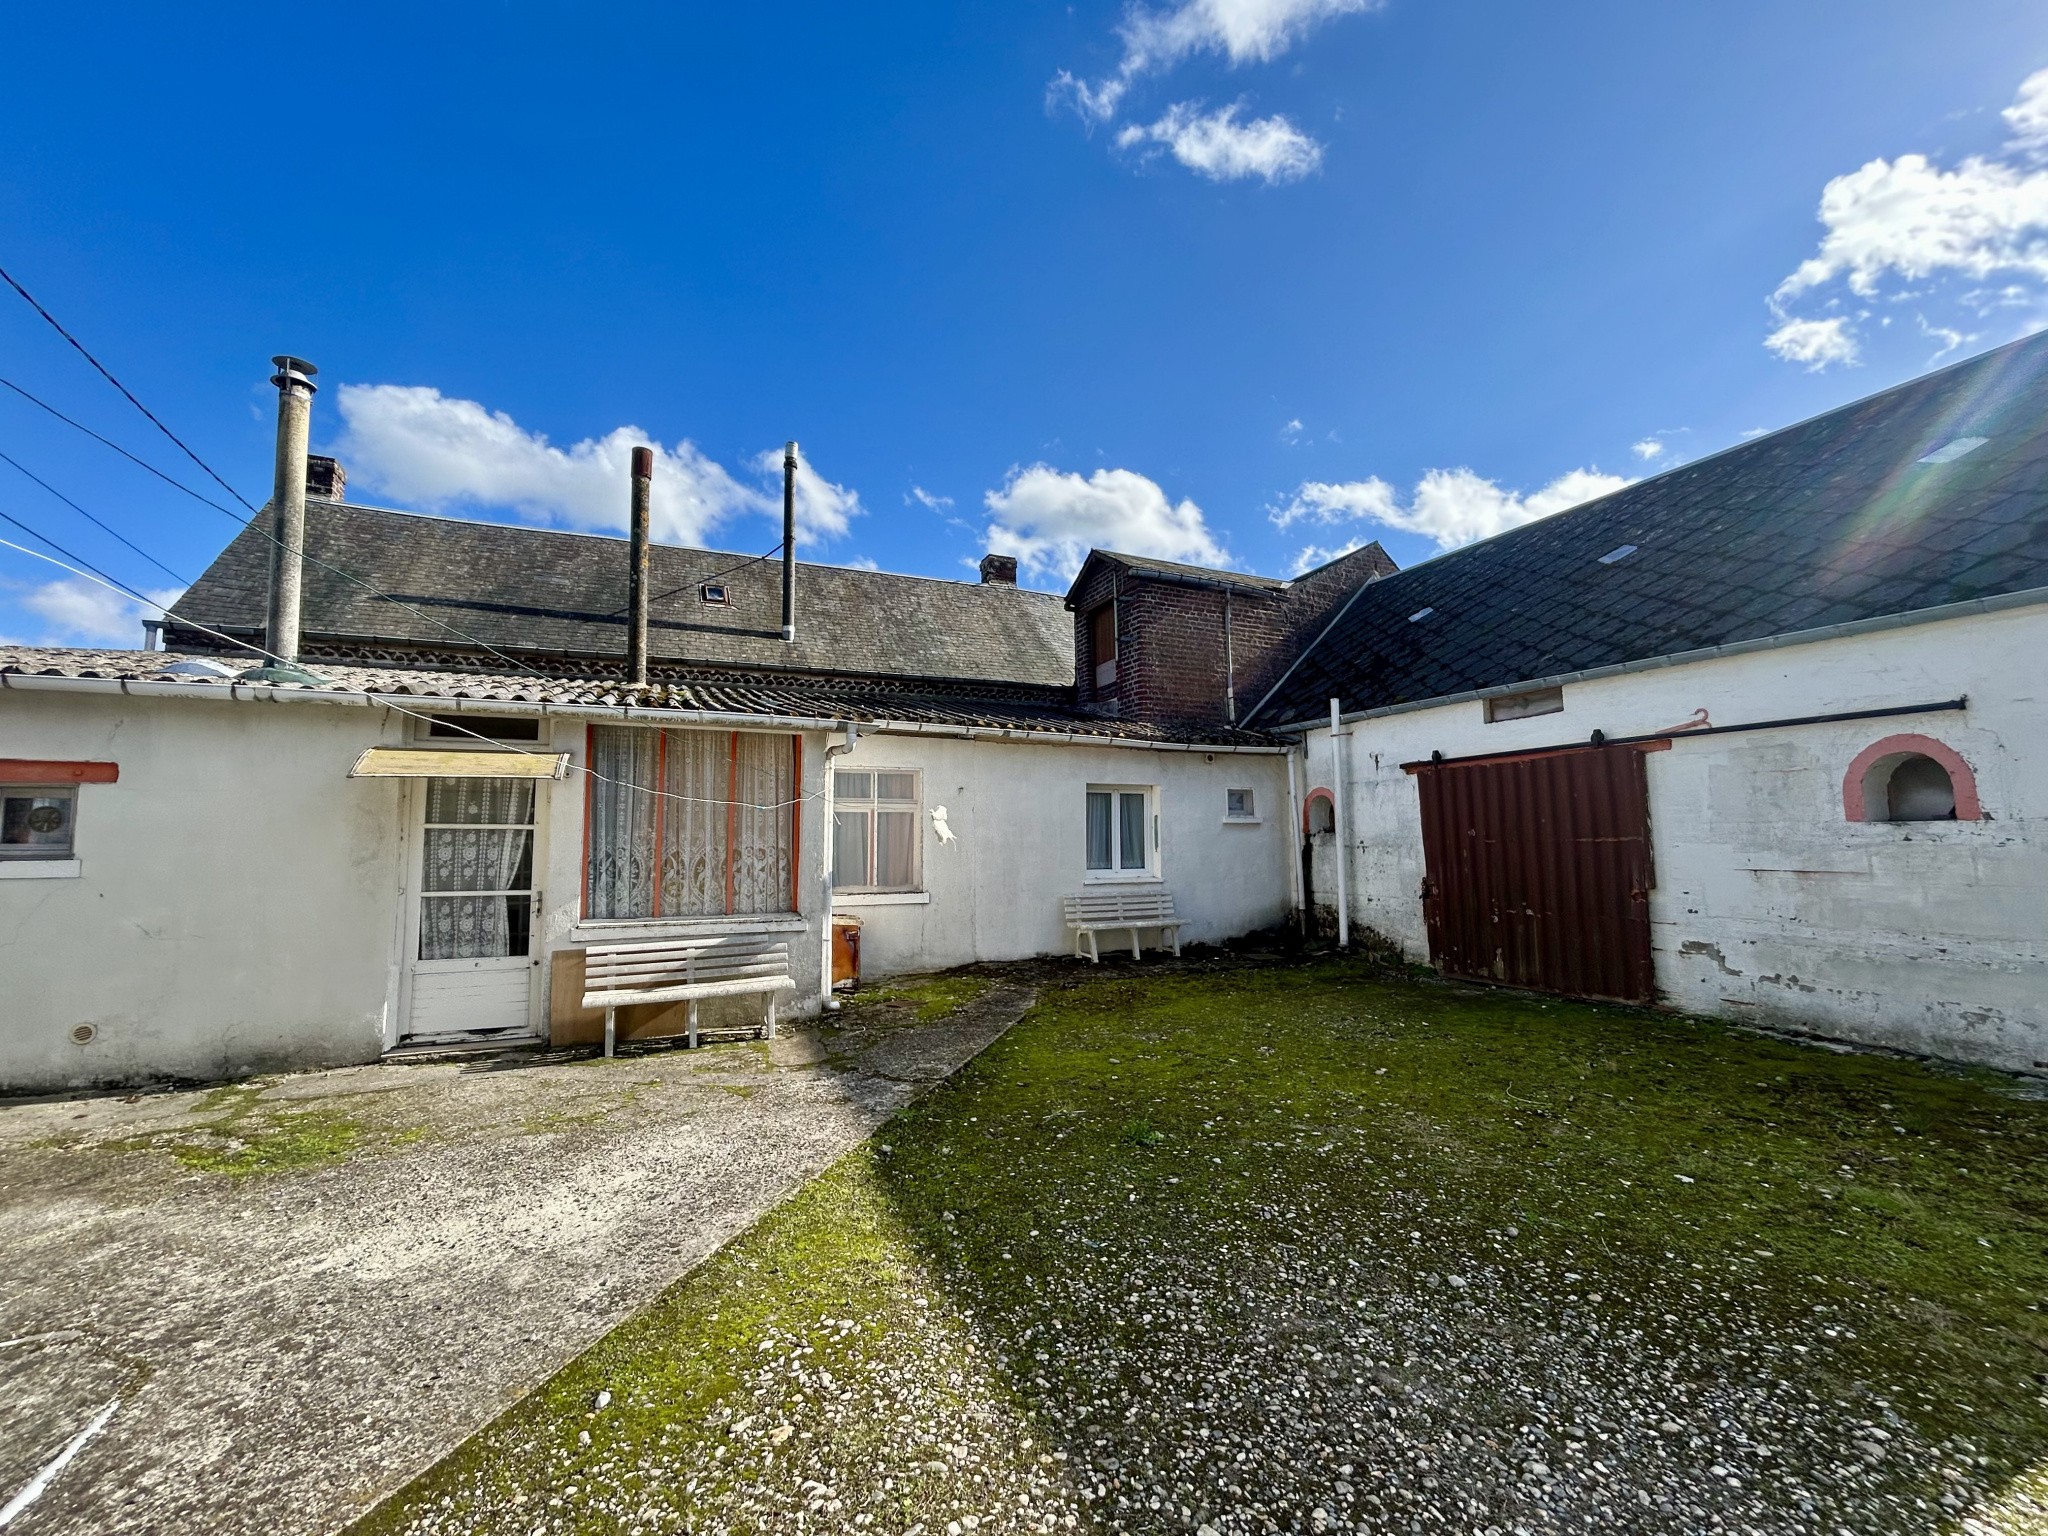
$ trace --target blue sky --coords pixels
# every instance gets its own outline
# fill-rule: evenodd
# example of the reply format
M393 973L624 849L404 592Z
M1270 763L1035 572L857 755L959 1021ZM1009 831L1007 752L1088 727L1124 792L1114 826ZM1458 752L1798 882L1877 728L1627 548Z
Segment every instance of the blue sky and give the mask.
M357 500L585 528L623 524L625 448L662 447L656 511L666 537L756 553L778 537L760 458L794 436L806 451L806 555L953 576L992 544L1021 554L1031 581L1056 588L1089 541L1272 573L1377 536L1403 564L2003 341L2048 321L2048 24L2038 0L1809 0L1799 3L1493 5L1432 0L1163 0L1158 4L663 7L343 6L18 8L0 64L0 260L254 503L269 489L272 352L295 351L321 366L314 442L342 456ZM159 570L0 463L0 505L127 583L162 594L203 567L233 526L0 390L0 447L170 567ZM200 476L11 293L0 295L0 373L196 485ZM48 566L0 547L0 637L128 644L136 612Z

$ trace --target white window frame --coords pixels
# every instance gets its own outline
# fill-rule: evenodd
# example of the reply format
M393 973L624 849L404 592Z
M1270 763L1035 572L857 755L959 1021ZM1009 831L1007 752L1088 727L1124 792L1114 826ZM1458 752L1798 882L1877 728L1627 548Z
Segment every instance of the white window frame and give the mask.
M1085 882L1094 884L1131 883L1157 883L1162 879L1161 822L1158 786L1146 784L1112 784L1088 783L1083 796L1081 838ZM1088 868L1087 863L1087 794L1109 793L1112 807L1111 836L1112 857L1121 857L1124 795L1142 795L1145 801L1146 835L1146 862L1143 868L1112 867L1105 869Z
M1258 811L1258 800L1255 786L1231 786L1226 789L1225 808L1222 820L1225 824L1244 825L1257 825L1263 820ZM1231 812L1229 797L1233 794L1243 794L1248 798L1251 808L1241 814Z
M829 829L834 898L866 896L910 896L924 893L922 856L923 850L922 770L903 767L833 764L831 769L835 776L833 807L836 825ZM912 819L911 862L910 881L906 884L881 884L843 885L838 883L836 861L838 841L836 819L849 805L867 813L867 864L871 875L875 870L879 811L909 812ZM912 798L880 799L874 792L864 799L849 799L838 792L839 774L866 774L878 789L882 774L910 775L914 785Z
M0 845L0 879L76 877L83 869L78 853L78 820L81 798L75 783L10 783L0 786L0 798L61 799L69 804L70 838L61 846L28 844L15 846Z

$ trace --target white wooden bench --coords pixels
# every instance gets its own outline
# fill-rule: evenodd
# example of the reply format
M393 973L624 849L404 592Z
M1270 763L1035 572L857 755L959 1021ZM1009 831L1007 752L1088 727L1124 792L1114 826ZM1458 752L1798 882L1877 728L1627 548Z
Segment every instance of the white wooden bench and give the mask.
M1173 897L1169 892L1128 890L1095 892L1063 897L1066 925L1074 931L1077 956L1083 954L1082 943L1086 944L1085 957L1099 964L1100 956L1096 935L1105 930L1130 932L1133 958L1140 958L1141 930L1158 929L1160 947L1170 946L1177 957L1180 953L1179 929L1182 921L1175 914Z
M765 994L765 1037L775 1039L778 994L797 988L790 971L788 942L761 935L739 934L595 945L585 948L584 1008L605 1008L605 1055L615 1054L617 1009L622 1006L683 1001L688 1003L688 1046L698 1045L698 1005L702 999Z

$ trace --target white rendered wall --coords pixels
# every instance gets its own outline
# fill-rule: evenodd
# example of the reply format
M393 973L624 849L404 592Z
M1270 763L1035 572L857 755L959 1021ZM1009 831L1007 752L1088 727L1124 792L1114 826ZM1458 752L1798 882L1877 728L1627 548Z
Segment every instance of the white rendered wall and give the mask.
M119 782L79 786L75 842L82 869L77 878L0 878L0 1088L37 1090L175 1076L214 1080L260 1070L374 1060L383 1048L401 908L403 849L397 780L348 780L347 771L364 747L401 740L396 720L380 709L305 703L251 704L12 689L0 695L0 757L117 762ZM90 1044L74 1044L69 1033L83 1023L95 1028Z
M1061 897L1087 891L1084 795L1089 784L1157 786L1160 823L1158 883L1175 897L1184 943L1221 940L1281 922L1289 912L1287 779L1282 756L1149 750L901 735L865 735L835 766L862 769L914 769L922 772L922 902L840 893L833 907L863 919L863 973L877 975L1073 951L1072 937L1062 921ZM1224 824L1227 788L1253 788L1258 824ZM941 843L929 812L944 805L955 842Z
M1703 708L1716 726L1968 697L1967 711L1684 739L1647 757L1656 884L1651 903L1657 983L1662 1000L1679 1009L2022 1069L2048 1064L2048 701L2035 659L2048 653L2048 612L2033 609L1966 618L1568 685L1563 713L1489 725L1475 701L1351 723L1346 758L1352 848L1351 917L1423 962L1429 954L1419 894L1424 871L1416 780L1398 766L1440 751L1449 757L1653 732L1682 724ZM1927 735L1952 747L1973 767L1987 820L1955 823L1848 823L1841 788L1847 765L1868 744L1900 732ZM1330 784L1330 742L1325 728L1308 741L1310 785Z

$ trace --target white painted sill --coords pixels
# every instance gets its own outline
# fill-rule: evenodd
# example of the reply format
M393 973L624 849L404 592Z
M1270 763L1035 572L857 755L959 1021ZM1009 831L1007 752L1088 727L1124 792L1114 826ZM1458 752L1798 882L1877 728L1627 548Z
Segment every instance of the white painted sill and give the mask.
M62 859L0 860L0 879L52 879L77 878L82 875L82 860L78 858Z
M1091 871L1084 875L1084 884L1132 885L1163 884L1163 876L1153 873L1113 871L1109 872Z
M1263 818L1258 816L1243 817L1224 816L1221 820L1224 826L1257 826L1263 824Z
M833 893L832 904L835 910L844 907L863 907L928 905L932 898L928 891L879 892L846 891Z
M728 934L775 933L803 933L810 930L810 921L798 914L768 914L685 918L585 920L572 925L566 943L609 942Z

